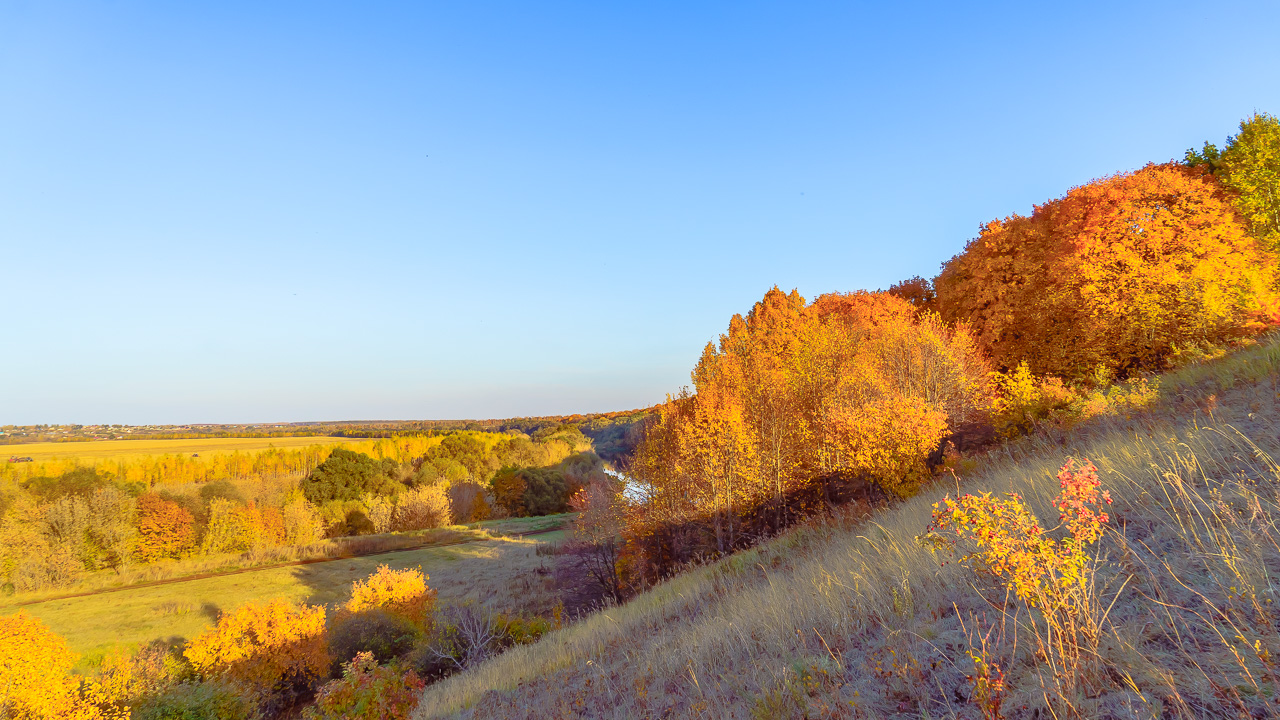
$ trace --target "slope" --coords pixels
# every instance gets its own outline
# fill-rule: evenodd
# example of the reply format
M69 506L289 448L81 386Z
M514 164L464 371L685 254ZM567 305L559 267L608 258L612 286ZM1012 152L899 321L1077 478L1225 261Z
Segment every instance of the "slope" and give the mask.
M1088 457L1098 465L1103 486L1115 499L1109 533L1100 544L1098 587L1111 609L1098 650L1101 677L1076 703L1083 716L1098 718L1277 716L1280 621L1272 578L1280 567L1280 468L1271 458L1280 456L1280 343L1272 341L1163 378L1161 406L1140 416L1093 421L1072 430L1026 438L990 454L957 485L942 482L872 518L839 517L798 529L754 549L690 571L636 598L427 688L416 717L585 717L600 718L981 717L969 648L985 633L998 631L1000 611L978 593L989 589L972 573L925 548L916 539L930 522L931 506L949 491L1019 492L1044 522L1057 517L1050 502L1059 487L1054 475L1067 457ZM1042 656L1026 641L994 645L989 658L1004 667L1003 714L1010 718L1050 717Z

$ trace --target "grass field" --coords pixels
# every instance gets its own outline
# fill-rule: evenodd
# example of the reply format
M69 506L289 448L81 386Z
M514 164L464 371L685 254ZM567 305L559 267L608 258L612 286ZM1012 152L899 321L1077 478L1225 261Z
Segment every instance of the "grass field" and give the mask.
M288 448L369 442L363 438L323 437L280 437L276 438L223 438L136 440L111 440L72 442L53 442L7 445L0 452L4 459L11 457L30 457L36 462L48 460L75 458L88 461L129 459L148 456L171 454L250 452L271 448Z
M536 555L537 544L557 538L561 533L555 532L528 538L504 538L287 567L267 569L40 603L20 608L0 605L0 616L21 609L43 620L54 632L66 638L72 650L81 654L80 667L92 666L103 655L116 649L131 649L154 640L190 639L211 625L218 615L249 602L283 598L295 602L332 605L347 600L352 582L366 577L384 563L396 569L420 566L429 576L429 585L438 591L440 602L475 601L499 611L548 612L555 601L548 559Z

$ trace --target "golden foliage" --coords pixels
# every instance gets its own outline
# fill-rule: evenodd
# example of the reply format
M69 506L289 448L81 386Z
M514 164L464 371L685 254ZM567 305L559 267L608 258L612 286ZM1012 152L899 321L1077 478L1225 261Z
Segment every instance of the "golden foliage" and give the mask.
M344 612L355 613L371 609L381 609L409 620L419 627L424 626L434 605L436 591L427 586L427 575L419 569L392 570L384 564L378 567L375 573L363 581L356 581L353 585L351 598L343 607Z
M100 686L90 682L78 683L68 675L76 656L67 647L65 640L51 632L41 621L22 612L15 615L0 617L0 715L16 720L91 720L128 717L128 708L115 708Z
M199 673L206 677L227 677L262 693L268 693L289 682L309 682L322 676L330 665L325 640L325 609L321 606L294 606L281 598L264 604L250 603L242 606L233 613L223 615L215 626L189 643L185 655Z
M1270 300L1271 269L1255 241L1248 236L1217 180L1201 171L1174 164L1149 165L1136 172L1111 176L1071 190L1065 197L1036 207L1031 217L1014 216L987 224L965 250L948 262L935 282L937 308L947 321L967 322L998 366L1011 369L1025 359L1033 372L1060 376L1070 380L1085 378L1101 366L1117 377L1164 369L1187 347L1211 347L1258 330L1255 322Z
M920 313L907 300L885 293L830 294L808 304L795 292L785 294L775 288L744 318L736 315L718 345L709 344L693 373L696 393L684 392L657 408L629 471L649 493L646 504L630 520L629 534L634 541L660 529L694 523L708 525L712 552L725 552L741 543L741 516L751 514L768 526L751 531L776 529L825 500L816 488L821 479L837 476L876 484L895 496L911 496L928 473L925 460L952 427L980 418L990 404L989 367L965 327L949 328L934 313Z

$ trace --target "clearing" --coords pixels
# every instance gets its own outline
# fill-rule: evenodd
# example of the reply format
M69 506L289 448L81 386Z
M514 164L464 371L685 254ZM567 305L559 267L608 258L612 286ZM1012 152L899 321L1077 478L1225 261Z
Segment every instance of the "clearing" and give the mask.
M80 667L88 667L113 650L130 650L155 640L191 639L214 623L219 614L249 602L283 598L293 602L331 605L346 601L353 581L363 579L384 563L395 569L419 566L429 577L429 585L438 591L440 602L475 601L495 610L548 613L557 600L552 577L553 559L537 555L538 544L558 541L564 534L559 529L567 515L488 521L472 525L491 533L535 533L531 537L505 536L463 543L219 574L211 577L166 581L161 584L117 589L76 597L50 599L19 607L11 602L0 606L0 615L23 610L41 619L56 633L65 638L73 651L81 654Z

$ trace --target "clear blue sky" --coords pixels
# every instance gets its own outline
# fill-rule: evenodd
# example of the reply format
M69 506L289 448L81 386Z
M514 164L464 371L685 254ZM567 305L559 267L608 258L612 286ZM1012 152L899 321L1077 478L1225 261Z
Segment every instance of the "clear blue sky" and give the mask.
M1095 177L1177 157L1207 139L1220 143L1254 109L1280 113L1280 6L1276 3L934 3L372 3L0 2L0 423L156 423L490 417L612 410L649 405L685 383L701 348L774 284L805 294L880 288L913 274L932 276L986 221L1021 211Z

